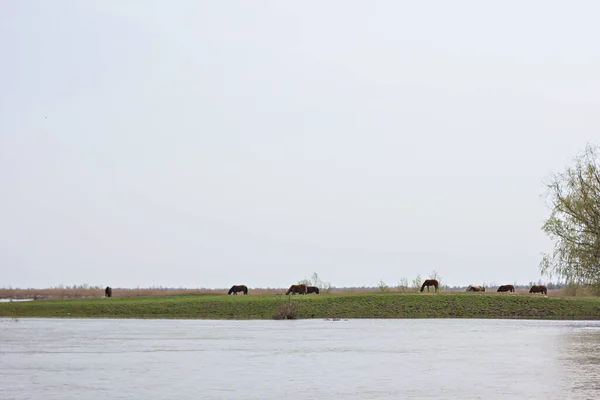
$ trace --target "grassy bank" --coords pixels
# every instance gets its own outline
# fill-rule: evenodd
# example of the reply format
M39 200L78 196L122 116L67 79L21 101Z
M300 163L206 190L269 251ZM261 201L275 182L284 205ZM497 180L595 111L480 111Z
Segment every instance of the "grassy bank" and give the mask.
M541 295L487 294L471 293L407 294L389 293L373 294L323 295L293 296L269 295L229 296L220 294L134 297L125 297L29 301L0 303L0 317L53 317L162 318L225 319L271 319L283 309L294 311L297 318L499 318L562 319L600 319L600 297L546 297Z

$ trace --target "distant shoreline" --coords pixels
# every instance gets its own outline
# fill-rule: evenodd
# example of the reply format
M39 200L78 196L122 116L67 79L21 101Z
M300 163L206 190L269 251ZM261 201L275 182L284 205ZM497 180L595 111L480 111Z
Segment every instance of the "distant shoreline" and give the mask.
M375 293L326 294L301 296L267 295L241 295L205 294L201 295L189 294L166 296L141 296L7 302L0 303L0 317L19 318L27 317L90 318L141 318L216 319L245 320L249 319L372 318L475 318L520 319L585 320L600 320L600 297L564 297L535 294L443 292L439 293Z

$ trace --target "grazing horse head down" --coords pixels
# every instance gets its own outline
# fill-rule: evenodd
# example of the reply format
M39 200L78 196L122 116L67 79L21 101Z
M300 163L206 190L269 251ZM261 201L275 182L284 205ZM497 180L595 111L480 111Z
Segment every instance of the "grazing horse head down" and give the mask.
M319 288L315 286L307 286L307 294L312 294L310 293L319 294Z
M544 285L533 285L530 289L529 293L542 293L545 295L547 295L547 287Z
M111 297L112 295L112 288L111 288L107 286L105 289L105 296L107 297Z
M426 286L429 293L429 287L432 286L435 288L435 292L437 292L439 287L439 283L437 280L433 279L429 279L425 280L421 287L420 292L423 292Z
M232 294L237 295L238 292L243 292L245 296L246 295L248 294L248 290L247 286L243 285L235 285L231 287L232 288L228 291L228 295Z
M469 285L466 291L468 292L472 291L473 292L485 292L485 288L484 286L474 285Z
M286 291L286 295L289 295L290 293L293 295L297 293L300 294L306 294L308 289L307 285L305 284L299 284L295 285L291 285L287 292Z
M507 285L502 285L498 287L497 292L515 292L515 288L514 285L510 285L511 284Z

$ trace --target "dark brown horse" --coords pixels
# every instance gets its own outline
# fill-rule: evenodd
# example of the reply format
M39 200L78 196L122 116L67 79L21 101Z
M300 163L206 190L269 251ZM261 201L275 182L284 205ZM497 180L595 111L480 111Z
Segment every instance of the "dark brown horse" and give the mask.
M507 285L502 285L498 287L497 292L515 292L515 288L514 285L510 285L511 284Z
M466 290L468 292L472 291L473 292L485 292L485 288L484 286L474 285L469 285Z
M298 284L296 285L291 285L287 292L286 291L286 295L289 295L290 293L293 295L297 293L298 294L304 294L304 296L307 292L307 285L303 284Z
M310 293L319 294L319 288L315 286L307 286L307 294L312 294Z
M547 295L547 287L544 285L533 285L530 289L529 293L542 293L545 295Z
M105 296L107 297L111 297L112 295L112 288L107 286L105 289Z
M432 286L435 288L435 292L437 292L439 288L439 283L437 280L433 279L429 279L425 280L421 287L420 292L423 292L425 287L427 287L428 292L430 291L429 287Z
M248 294L248 290L247 286L243 285L236 285L232 286L228 293L228 295L232 294L237 295L238 292L243 292L245 296L246 295Z

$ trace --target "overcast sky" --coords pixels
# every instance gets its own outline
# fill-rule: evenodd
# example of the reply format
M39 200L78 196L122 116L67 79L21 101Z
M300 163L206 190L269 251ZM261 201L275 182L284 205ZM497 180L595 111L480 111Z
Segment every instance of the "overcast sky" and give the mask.
M600 5L594 1L344 1L150 1L8 0L0 6L0 286L29 287L82 284L122 287L225 287L239 283L254 287L285 287L316 272L335 286L376 286L381 279L390 285L437 270L448 285L523 283L539 279L540 254L553 248L539 228L547 212L543 180L567 167L588 143L600 140L600 23Z

